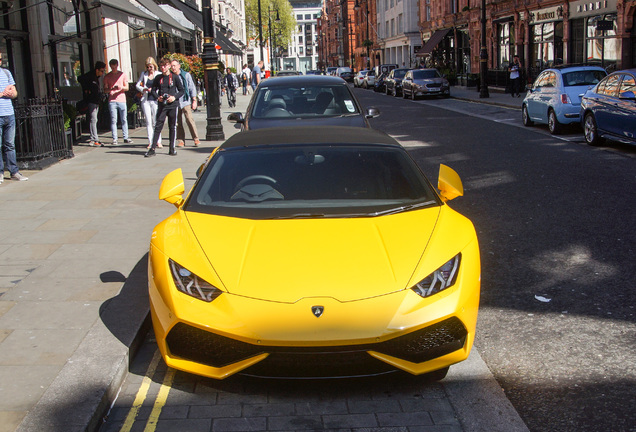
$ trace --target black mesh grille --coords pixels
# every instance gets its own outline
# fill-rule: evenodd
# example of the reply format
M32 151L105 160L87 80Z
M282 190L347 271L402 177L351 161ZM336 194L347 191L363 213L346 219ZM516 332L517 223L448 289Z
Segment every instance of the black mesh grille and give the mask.
M292 369L303 365L309 368L332 364L339 368L359 369L363 364L375 363L365 351L375 351L412 362L418 363L433 359L460 349L464 346L467 333L466 329L458 318L453 317L428 327L381 343L347 346L315 347L285 347L253 345L222 336L180 323L173 327L166 339L171 354L191 361L216 367L222 367L254 356L264 352L270 353L269 357L259 364L264 368L266 363L276 364L281 370ZM377 367L386 368L378 363Z

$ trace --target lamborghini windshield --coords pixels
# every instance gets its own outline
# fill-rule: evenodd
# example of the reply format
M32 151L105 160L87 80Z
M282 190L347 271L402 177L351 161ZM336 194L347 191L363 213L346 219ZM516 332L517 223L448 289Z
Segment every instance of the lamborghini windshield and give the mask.
M235 148L226 149L216 153L197 183L185 206L185 210L220 215L255 219L284 218L347 217L370 217L440 205L437 196L428 181L404 149L390 146L349 145L345 146L324 145L286 146L277 147Z

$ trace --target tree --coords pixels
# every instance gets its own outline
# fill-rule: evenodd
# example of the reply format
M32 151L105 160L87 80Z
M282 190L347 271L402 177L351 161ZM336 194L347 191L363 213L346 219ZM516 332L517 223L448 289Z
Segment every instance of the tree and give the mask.
M267 45L269 36L269 23L271 17L272 31L271 33L274 40L274 46L281 46L285 48L292 43L292 34L297 27L297 23L293 11L292 7L288 0L260 0L261 4L261 10L262 32L263 44ZM245 0L246 16L246 25L247 35L249 39L254 39L258 44L259 36L258 0ZM277 10L280 22L275 22ZM268 11L272 12L268 17Z

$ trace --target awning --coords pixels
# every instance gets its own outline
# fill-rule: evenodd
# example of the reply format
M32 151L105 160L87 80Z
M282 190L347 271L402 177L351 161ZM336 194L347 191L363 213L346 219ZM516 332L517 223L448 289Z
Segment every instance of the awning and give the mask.
M197 27L203 31L203 25L202 12L191 7L179 0L168 0L169 4L183 12L184 16ZM239 48L217 29L215 32L214 42L220 46L223 53L226 54L230 54L241 55L243 51Z
M180 24L171 16L161 8L152 0L134 0L134 2L139 4L144 8L145 8L153 15L157 16L159 21L158 30L162 31L176 37L187 40L192 40L192 33ZM134 4L132 0L130 4Z
M220 46L223 54L227 54L242 55L241 49L239 48L224 35L217 29L215 32L214 42Z
M157 19L150 14L145 12L138 8L133 7L131 3L127 0L97 0L94 4L102 8L102 16L125 24L135 30L149 32L158 30Z
M436 30L435 32L424 45L416 54L416 56L421 57L425 56L431 53L434 49L439 43L448 33L452 28L446 28L444 29Z

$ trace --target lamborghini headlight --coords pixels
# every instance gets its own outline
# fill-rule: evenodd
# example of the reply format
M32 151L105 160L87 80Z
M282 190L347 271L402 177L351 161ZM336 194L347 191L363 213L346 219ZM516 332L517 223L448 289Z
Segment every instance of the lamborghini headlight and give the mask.
M211 302L223 292L188 270L184 267L169 259L169 264L172 276L176 287L179 291L196 298L207 302Z
M461 254L458 254L435 271L422 280L413 287L411 289L420 296L426 298L450 287L455 283L459 270Z

